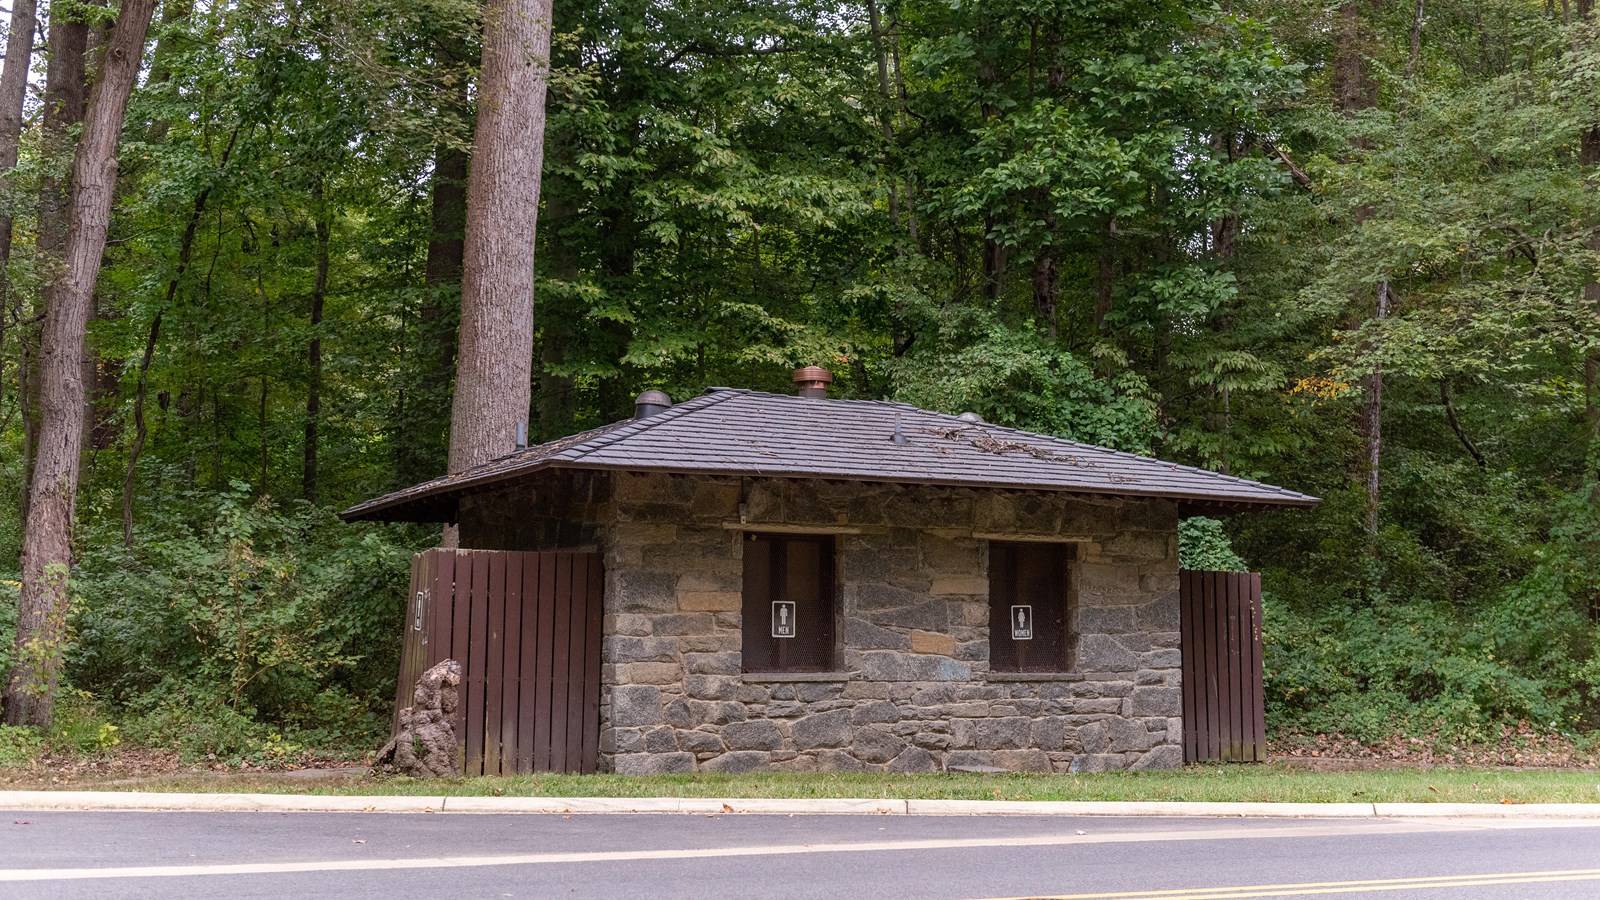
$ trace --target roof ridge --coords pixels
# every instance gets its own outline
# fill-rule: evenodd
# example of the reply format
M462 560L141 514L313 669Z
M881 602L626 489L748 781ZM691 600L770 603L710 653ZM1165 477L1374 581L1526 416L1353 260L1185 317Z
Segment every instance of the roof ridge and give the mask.
M635 419L596 436L592 439L565 449L548 459L570 462L580 461L588 455L683 416L720 403L733 395L733 389L713 389L708 392L674 405L661 412L643 419Z

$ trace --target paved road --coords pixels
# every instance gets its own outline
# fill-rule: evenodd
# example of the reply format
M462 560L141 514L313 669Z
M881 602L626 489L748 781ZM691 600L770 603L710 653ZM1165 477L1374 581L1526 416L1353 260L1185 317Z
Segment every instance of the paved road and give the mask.
M0 812L0 897L75 897L604 898L969 898L1116 895L1119 900L1219 900L1330 895L1425 900L1500 898L1588 898L1600 896L1600 823L1442 820L1288 820L1105 818L561 815Z

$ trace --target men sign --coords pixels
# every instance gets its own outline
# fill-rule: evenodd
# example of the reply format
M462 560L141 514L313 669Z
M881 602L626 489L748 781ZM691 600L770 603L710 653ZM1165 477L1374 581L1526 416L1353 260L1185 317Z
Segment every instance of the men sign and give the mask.
M774 601L772 605L771 638L792 638L796 637L795 620L795 601Z
M1032 640L1034 625L1031 605L1015 605L1010 608L1012 640Z

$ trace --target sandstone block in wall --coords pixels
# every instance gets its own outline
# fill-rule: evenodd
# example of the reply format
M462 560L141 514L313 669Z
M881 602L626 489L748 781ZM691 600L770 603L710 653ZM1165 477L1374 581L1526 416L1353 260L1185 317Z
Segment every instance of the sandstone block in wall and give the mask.
M685 694L693 699L708 700L731 701L742 703L761 703L770 699L770 693L766 685L745 683L735 676L689 674L684 679Z
M644 748L647 753L665 753L679 750L675 730L668 726L662 725L645 731L643 735Z
M716 701L688 700L682 701L686 710L685 724L677 727L687 727L703 725L725 725L729 723L745 721L748 717L748 709L744 703L729 701Z
M773 750L782 749L784 745L784 736L776 724L763 719L732 723L724 726L721 735L723 742L732 750Z
M910 649L910 642L905 634L875 625L857 617L846 617L842 623L842 637L845 645L851 648L860 650L873 649L905 650Z
M682 667L674 663L649 662L620 664L616 668L615 678L619 682L629 684L663 685L677 682L682 677L683 671Z
M947 771L959 767L992 766L993 762L992 753L985 751L963 750L952 750L945 757L945 767Z
M684 658L684 669L691 674L724 675L739 675L743 656L737 652L728 651L712 653L685 653Z
M1102 542L1102 553L1119 557L1150 560L1161 560L1166 558L1168 545L1168 537L1165 533L1126 531L1109 537Z
M912 746L907 748L888 764L888 771L896 773L921 773L937 771L939 766L931 753L919 746Z
M993 764L1011 771L1046 773L1051 772L1051 760L1044 751L1031 749L1020 750L997 750L992 754Z
M873 700L865 702L856 703L852 708L852 723L856 725L879 723L894 724L902 718L899 707L895 704L882 700Z
M851 711L846 708L806 716L795 721L791 727L791 735L796 748L804 750L826 747L842 747L851 740Z
M603 660L617 664L637 662L676 662L678 658L678 640L668 637L646 637L606 636L603 641Z
M873 725L857 729L850 747L851 754L862 761L870 763L887 763L899 756L906 748L906 743L891 732L886 726Z
M1126 765L1125 757L1121 754L1114 753L1108 754L1093 753L1077 757L1075 761L1078 767L1078 771L1085 773L1094 773L1123 770Z
M1111 607L1084 607L1076 610L1074 632L1079 633L1123 634L1135 631L1135 608L1128 606L1113 606Z
M920 537L921 559L923 570L934 574L934 593L987 593L987 579L976 573L981 573L979 545L973 541L959 541L924 533ZM939 590L941 579L948 585L955 585L958 579L966 579L963 586L971 586L974 580L979 583L971 590Z
M1081 748L1077 738L1077 730L1068 724L1064 718L1057 716L1047 716L1032 720L1030 745L1044 751L1076 750Z
M609 614L603 617L603 633L609 635L638 636L648 636L652 633L653 617L649 616L633 614Z
M680 730L677 735L678 746L682 750L699 754L704 754L708 753L719 754L724 752L726 748L724 742L718 735L699 730Z
M1134 689L1132 696L1133 704L1132 712L1135 717L1168 717L1181 715L1181 689L1171 687L1139 687Z
M1088 754L1099 754L1110 748L1110 738L1109 731L1104 721L1093 721L1078 726L1078 734L1083 750Z
M1165 744L1153 748L1142 756L1129 767L1133 770L1138 771L1153 769L1169 769L1182 767L1183 761L1183 753L1181 747L1173 744Z
M1107 720L1110 737L1110 748L1113 752L1120 751L1145 751L1151 747L1151 738L1148 730L1142 722L1116 717Z
M669 774L687 773L695 771L695 754L680 751L667 753L639 753L617 754L612 761L613 770L618 774L631 775Z
M912 655L889 651L869 651L861 655L861 670L867 680L882 681L966 681L972 678L971 665L948 657L927 655Z
M1139 659L1115 638L1109 635L1084 633L1078 637L1077 669L1084 672L1132 672L1139 668Z
M1174 649L1164 649L1141 653L1139 657L1139 664L1142 668L1152 670L1174 670L1181 667L1181 651Z
M697 612L693 613L673 613L651 616L651 633L664 636L699 636L711 631L713 626L713 614L706 612Z
M1137 565L1094 562L1084 562L1078 568L1080 597L1085 599L1099 595L1140 595L1140 571Z
M618 685L612 689L610 713L612 726L648 726L664 724L661 690L657 687L640 685Z
M913 630L910 636L910 648L913 653L940 655L950 657L955 655L956 646L954 637L947 633Z
M868 765L846 752L839 750L820 750L814 754L817 771L828 772L862 772L870 770Z
M676 587L681 592L741 592L743 587L742 569L727 568L720 570L697 566L680 574Z
M688 611L735 612L741 609L742 595L735 591L679 591L676 595L677 608Z
M1177 592L1169 592L1152 601L1143 604L1137 608L1137 628L1144 633L1177 632L1181 629L1181 606Z
M1032 721L1026 717L1012 716L1013 717L971 720L975 727L973 745L980 750L1026 749L1030 740Z
M668 573L633 569L625 569L614 573L610 594L607 599L608 607L618 612L630 613L669 612L677 608L676 575Z
M700 770L707 772L738 773L750 772L767 768L771 761L770 753L746 750L725 753L700 764Z

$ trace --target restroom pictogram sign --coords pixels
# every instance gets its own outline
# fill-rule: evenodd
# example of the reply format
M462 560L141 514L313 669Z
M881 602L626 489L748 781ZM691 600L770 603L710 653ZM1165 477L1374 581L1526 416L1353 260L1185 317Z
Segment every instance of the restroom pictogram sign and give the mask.
M796 636L795 616L796 612L796 604L792 601L774 601L772 606L771 637L776 638L792 638Z
M1033 640L1034 625L1033 616L1031 605L1013 605L1010 609L1010 621L1013 640Z

